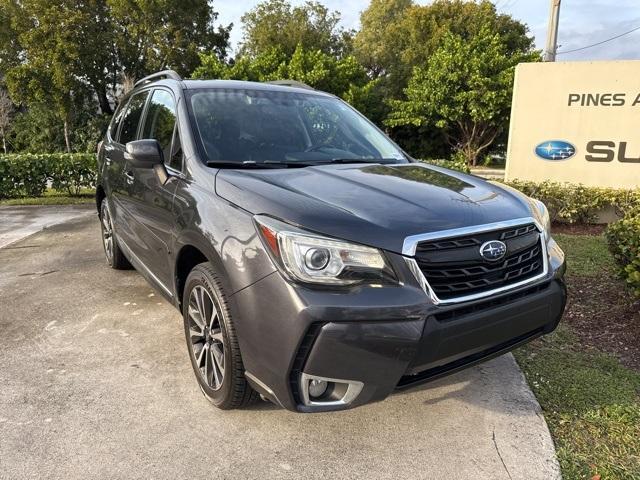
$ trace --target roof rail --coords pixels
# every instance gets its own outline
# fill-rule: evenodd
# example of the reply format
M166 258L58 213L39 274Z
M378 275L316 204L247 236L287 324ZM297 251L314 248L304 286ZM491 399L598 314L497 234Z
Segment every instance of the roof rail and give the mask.
M147 76L139 80L134 84L134 88L144 84L159 80L166 79L171 79L181 81L182 79L179 74L172 70L165 70Z
M276 80L272 81L265 82L265 83L282 86L286 86L290 87L301 88L311 90L315 90L314 88L304 83L294 80Z

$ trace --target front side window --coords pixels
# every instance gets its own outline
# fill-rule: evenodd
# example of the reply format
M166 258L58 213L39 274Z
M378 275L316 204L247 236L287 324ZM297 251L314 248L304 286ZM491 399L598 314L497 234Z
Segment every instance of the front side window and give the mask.
M119 142L125 144L136 139L136 137L138 126L148 93L147 91L136 94L132 97L127 107L126 112L123 117L121 126Z
M350 161L371 161L387 163L408 162L399 148L371 123L349 106L337 98L311 93L303 93L269 90L229 89L201 89L190 92L189 105L207 162L276 162L325 163L333 160Z
M176 111L175 102L172 95L168 91L158 89L153 92L147 111L141 138L157 140L162 148L164 160L166 164L171 164L171 147L176 121Z

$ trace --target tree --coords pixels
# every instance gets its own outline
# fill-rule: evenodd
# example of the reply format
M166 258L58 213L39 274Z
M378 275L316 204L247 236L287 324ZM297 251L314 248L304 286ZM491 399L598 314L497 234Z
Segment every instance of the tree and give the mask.
M6 90L4 89L0 89L0 134L2 137L2 142L3 150L6 155L7 151L7 143L6 139L8 131L9 126L10 126L14 110L13 104Z
M225 63L213 55L201 55L201 66L194 71L193 78L210 78L243 80L263 82L284 79L296 80L307 84L312 87L344 97L350 93L355 96L355 89L366 85L370 82L365 70L352 55L340 59L319 50L307 50L300 44L290 57L279 48L275 47L263 52L255 57L241 56L233 63Z
M321 3L314 1L308 1L302 5L294 7L286 0L266 0L261 3L242 16L243 30L243 39L241 47L241 55L255 57L274 48L278 48L287 56L293 55L299 45L306 50L318 50L325 54L337 56L342 56L349 53L352 33L339 28L340 15L337 11L331 12Z
M534 41L528 34L527 27L510 16L498 13L493 3L487 0L474 1L462 0L437 0L427 5L415 5L412 0L373 0L361 16L362 29L356 34L354 41L354 53L372 77L379 79L376 89L378 96L386 100L386 105L393 104L394 100L406 100L407 87L416 67L424 70L447 36L452 34L468 42L477 37L483 28L487 28L498 37L507 57L522 58L535 58ZM446 155L451 149L446 140L448 132L444 128L434 133L433 126L422 122L418 127L414 121L402 124L397 122L398 111L394 111L394 121L386 122L387 126L393 126L390 132L396 141L416 156ZM384 118L388 118L389 112L381 108L380 113Z
M402 33L402 24L407 12L413 5L412 0L372 0L368 8L361 13L361 27L354 38L354 51L357 58L371 73L375 77L386 75L394 75L401 66L401 52L406 49L406 37Z
M418 127L430 126L441 130L454 150L462 154L470 165L476 165L478 158L507 126L512 94L514 68L520 61L533 61L538 54L509 54L507 45L499 33L494 33L491 24L486 23L475 36L467 38L450 33L444 35L440 46L434 53L425 67L416 67L405 91L407 99L392 101L392 112L386 124L395 127L413 126Z
M96 101L102 114L112 114L112 103L120 93L122 84L133 84L135 80L154 71L171 67L186 76L199 64L199 53L214 52L222 59L226 54L230 27L214 27L217 14L208 0L56 0L0 0L0 69L3 73L13 101L29 108L51 109L63 126L65 150L74 150L73 140L81 137L70 130L72 126L78 126L78 119L90 120L98 114Z
M120 80L125 84L132 84L136 80L153 72L170 68L182 75L189 75L199 64L199 54L206 52L214 52L219 59L225 58L231 26L215 28L214 24L218 15L208 0L165 0L161 1L131 0L105 0L108 7L109 20L113 27L113 42L112 47L115 58L114 74L121 76Z

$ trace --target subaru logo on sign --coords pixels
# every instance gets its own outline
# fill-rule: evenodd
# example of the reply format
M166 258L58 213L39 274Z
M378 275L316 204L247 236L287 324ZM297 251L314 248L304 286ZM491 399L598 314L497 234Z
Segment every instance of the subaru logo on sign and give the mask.
M537 156L545 160L557 161L566 160L574 156L576 152L575 148L572 144L565 141L557 140L546 141L538 145L535 150Z
M506 254L507 250L507 246L503 242L496 240L492 240L484 243L480 248L480 254L485 260L492 261L497 261L503 258Z

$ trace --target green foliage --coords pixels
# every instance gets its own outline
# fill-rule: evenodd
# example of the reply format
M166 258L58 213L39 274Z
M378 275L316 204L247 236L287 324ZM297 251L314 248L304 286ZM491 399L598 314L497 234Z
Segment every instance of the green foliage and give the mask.
M611 274L615 273L617 266L615 260L608 250L607 242L603 236L597 236L593 235L589 236L566 234L553 233L554 238L565 252L570 252L566 259L567 263L567 270L569 275L580 277L596 277L606 274Z
M229 34L231 26L215 28L214 23L218 15L214 10L212 4L206 0L166 0L159 2L132 0L107 0L107 17L112 26L108 29L112 48L116 53L113 60L115 69L132 79L138 79L153 72L168 68L172 68L182 75L188 75L199 63L199 53L206 51L212 52L220 58L225 58Z
M33 197L41 197L47 188L47 184L50 180L54 188L58 190L63 190L72 195L77 195L85 188L91 188L95 187L96 171L96 161L95 154L10 154L8 155L0 155L0 198Z
M514 352L516 357L540 403L556 443L558 457L564 478L576 480L600 475L604 479L621 480L640 478L640 403L637 396L640 391L640 375L623 367L616 359L603 353L587 351L566 327L561 326L555 333ZM567 254L570 258L573 252L567 249Z
M298 45L291 57L287 56L280 48L272 48L254 57L242 56L233 64L224 63L212 54L201 54L201 64L193 73L193 78L210 78L258 81L262 82L280 79L287 79L296 80L307 84L312 87L344 97L357 98L357 89L366 88L369 81L363 67L351 56L340 58L324 53L319 50L306 50L302 45Z
M242 16L243 30L243 39L241 49L242 56L256 57L275 48L284 53L288 57L292 56L299 46L306 50L314 51L318 50L324 54L340 57L348 53L350 48L352 34L338 27L340 16L339 12L331 12L318 1L307 1L302 5L293 7L287 0L267 0L260 3Z
M563 183L548 181L538 182L514 180L505 183L531 197L542 201L548 208L552 221L562 221L570 223L590 223L594 221L597 213L603 209L611 206L615 208L620 215L640 204L640 190L632 190L592 187L588 187L580 184Z
M622 276L635 292L640 297L640 204L634 208L630 209L620 221L609 225L606 234L610 249L614 256L621 266L620 272Z
M64 147L64 138L63 125L58 121L57 117L53 111L45 106L36 104L25 111L17 114L14 118L11 126L10 139L13 151L20 152L50 152L61 151Z
M77 195L71 196L66 192L60 192L54 189L47 189L44 193L44 195L39 197L22 197L7 199L0 199L0 205L5 206L40 205L66 205L89 204L95 204L95 189L84 189Z
M214 27L217 14L208 0L164 0L160 2L132 0L90 0L79 2L72 0L49 1L45 0L0 0L0 70L14 102L29 108L50 109L51 125L60 124L63 133L61 141L56 134L56 146L42 151L84 151L93 140L81 138L82 146L75 145L78 136L82 137L85 132L74 132L74 126L83 125L94 117L98 107L103 114L112 114L111 100L115 100L123 84L126 91L136 79L155 71L172 68L184 75L189 74L199 63L199 53L206 51L225 58L230 28Z
M531 55L509 54L503 38L493 31L488 23L471 39L449 33L444 35L441 46L432 55L426 67L416 67L405 91L407 99L391 101L392 111L386 122L390 127L409 126L419 127L430 126L442 130L455 150L463 153L469 164L476 165L480 155L490 147L499 134L506 129L511 105L514 67L521 61L534 60Z
M459 171L463 173L470 173L470 169L468 165L464 159L454 157L451 159L429 159L421 160L422 162L434 165L453 170Z
M354 54L372 76L379 79L379 87L385 100L397 108L395 101L407 100L406 89L418 66L424 74L438 50L442 48L446 38L452 36L469 44L468 50L488 33L497 37L497 42L502 48L501 54L513 65L520 61L536 60L540 56L533 50L534 42L525 25L508 15L498 13L493 2L486 0L474 2L463 0L437 0L426 5L417 5L411 0L372 0L369 6L361 15L361 28L354 38ZM452 128L449 121L444 129L433 125L439 118L431 118L429 122L406 121L426 116L421 113L417 117L414 110L411 115L404 114L394 119L392 114L387 125L392 126L391 135L406 150L416 157L449 156L452 150L463 148L459 138L462 127L456 124ZM486 139L495 134L496 138L489 147L483 148L477 156L497 148L500 152L504 147L495 146L504 138L510 113L508 108L494 118L494 123L502 121L497 135L492 125L483 133ZM452 79L457 72L464 72L460 77L468 76L466 63L471 62L468 69L475 69L480 60L476 59L473 52L468 52L470 56L460 65L449 65L445 67L450 70L449 80L460 81L464 79ZM480 54L492 61L484 70L496 69L496 65L490 52L483 52L484 46L479 44ZM481 84L470 84L468 90L475 91L492 88L489 81ZM438 104L449 105L457 100L445 95L437 99ZM509 96L510 84L507 89L496 88L497 96ZM467 156L474 155L472 146L466 146ZM486 101L498 105L497 99L489 97ZM467 135L474 130L465 125ZM452 84L445 84L441 88L450 88ZM429 103L436 103L433 98L428 98ZM413 86L420 87L416 79ZM417 101L427 100L418 96ZM442 58L446 65L448 59Z

